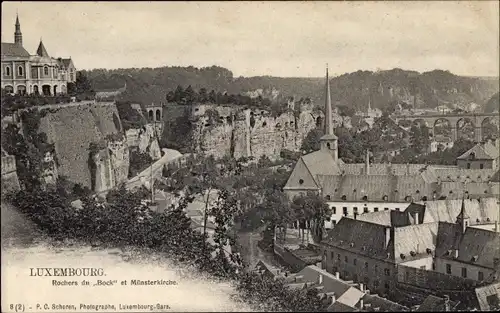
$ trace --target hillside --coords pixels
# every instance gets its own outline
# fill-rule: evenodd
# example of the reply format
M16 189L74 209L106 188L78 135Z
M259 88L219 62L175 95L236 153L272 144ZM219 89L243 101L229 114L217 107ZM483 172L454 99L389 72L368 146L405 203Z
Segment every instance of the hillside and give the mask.
M488 113L494 112L498 112L500 109L500 95L498 92L490 98L487 102L484 107L484 111Z
M499 90L498 79L458 76L446 71L437 70L422 73L398 69L374 72L368 71L358 71L331 78L333 102L339 105L345 105L358 109L365 109L369 101L372 107L383 107L392 101L402 101L415 105L420 108L447 104L451 106L455 104L461 105L474 102L482 106ZM266 96L271 95L273 88L279 92L279 99L291 96L298 98L309 97L316 103L323 103L323 78L287 78L266 76L248 77L234 77L232 72L222 67L213 66L205 68L185 67L173 67L107 70L99 69L86 72L91 81L95 90L119 89L126 84L126 91L121 95L120 99L147 103L164 101L167 92L173 90L179 85L186 87L190 84L194 89L207 88L205 89L237 94L255 91Z

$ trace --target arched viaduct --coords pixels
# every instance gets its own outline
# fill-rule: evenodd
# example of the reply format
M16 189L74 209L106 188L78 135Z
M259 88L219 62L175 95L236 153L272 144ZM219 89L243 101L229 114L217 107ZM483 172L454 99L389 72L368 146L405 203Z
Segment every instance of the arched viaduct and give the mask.
M422 121L429 128L429 132L434 135L434 129L437 121L444 120L448 122L451 128L451 137L452 141L456 141L458 137L459 125L458 127L460 121L470 121L474 127L474 133L475 141L478 142L482 141L482 130L484 122L491 119L495 120L500 124L500 115L497 113L466 113L462 114L444 114L422 115L395 115L391 117L396 123L398 123L404 120L413 122Z

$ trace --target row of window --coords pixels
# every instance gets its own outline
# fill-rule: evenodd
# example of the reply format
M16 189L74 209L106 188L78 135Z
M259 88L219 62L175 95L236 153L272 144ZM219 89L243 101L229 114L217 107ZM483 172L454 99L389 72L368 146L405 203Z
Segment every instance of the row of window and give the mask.
M385 276L390 276L391 274L390 269L388 268L384 268L384 272ZM368 262L364 262L364 269L367 270L369 269L369 264ZM338 254L337 255L337 261L341 262L342 257L340 253ZM377 273L378 273L378 265L374 265L374 272ZM335 258L335 253L333 252L331 252L331 256L332 262ZM344 260L346 264L347 262L348 264L349 260L348 256L344 256ZM353 265L357 265L357 260L355 257L353 260ZM324 251L324 256L326 262L327 251ZM336 272L336 270L333 271Z
M24 68L21 66L19 66L18 69L18 76L23 76L24 74ZM7 76L11 76L11 70L9 66L5 67L5 75ZM44 75L47 76L49 75L49 69L46 65L44 68ZM57 76L57 69L54 68L53 71L54 76ZM34 76L38 76L36 75L31 75Z
M413 201L413 197L411 196L406 196L405 199L405 201L409 202ZM331 201L332 199L333 198L329 195L326 195L325 198L326 201ZM387 195L384 195L382 199L384 200L382 201L389 201L389 199ZM428 197L426 196L422 196L420 199L420 200L425 201L427 201ZM342 195L341 198L341 200L347 200L347 196L346 195ZM368 201L368 197L367 196L363 196L362 199L364 201ZM299 180L299 183L301 184L304 182L301 180ZM418 194L418 191L417 192Z
M468 277L467 273L467 269L466 267L462 267L461 270L461 275L463 278L467 278ZM452 268L451 264L446 264L446 274L452 274ZM484 280L484 274L482 271L478 271L478 276L477 280L480 281Z
M349 212L348 211L348 207L343 207L343 212L342 212L344 216L348 216ZM356 215L360 212L358 212L358 207L353 207L353 211L354 215ZM331 207L332 213L332 214L336 214L337 209L334 205L334 207ZM368 207L364 207L363 209L363 213L369 213L369 209ZM376 206L373 210L373 212L379 212L379 208L377 207ZM385 212L386 211L390 209L387 207L384 208ZM395 210L400 212L400 208L396 208Z
M484 169L484 164L482 163L480 163L479 166L480 169ZM471 169L471 163L467 163L467 169Z

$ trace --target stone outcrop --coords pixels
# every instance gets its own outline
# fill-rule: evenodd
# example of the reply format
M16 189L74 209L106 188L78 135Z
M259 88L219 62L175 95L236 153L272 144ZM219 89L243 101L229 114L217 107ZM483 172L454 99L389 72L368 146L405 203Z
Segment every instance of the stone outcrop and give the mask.
M137 129L130 129L126 131L127 142L129 147L137 147L141 153L148 153L153 160L157 160L161 158L161 152L157 138L155 134L154 124L146 124L143 128ZM157 136L159 137L161 133L157 130Z
M20 185L16 170L16 161L14 155L2 155L1 160L1 193L2 195L6 194L10 192L15 192L20 190Z
M90 188L96 191L102 191L113 187L122 182L126 181L129 167L129 149L115 103L87 103L82 105L60 106L49 110L40 108L41 116L39 131L46 133L48 142L54 144L56 157L58 161L57 168L57 175L66 177L71 181ZM97 151L91 151L91 146L98 147Z
M273 118L269 112L264 110L250 109L239 110L235 108L230 109L214 106L209 110L218 112L215 114L209 114L205 104L202 115L199 109L194 116L194 127L193 134L195 153L202 153L219 158L225 156L232 156L236 158L245 157L252 157L259 158L264 155L273 158L279 156L281 151L285 149L293 151L299 151L303 140L311 129L316 127L318 116L320 119L323 113L309 110L299 112L291 110Z

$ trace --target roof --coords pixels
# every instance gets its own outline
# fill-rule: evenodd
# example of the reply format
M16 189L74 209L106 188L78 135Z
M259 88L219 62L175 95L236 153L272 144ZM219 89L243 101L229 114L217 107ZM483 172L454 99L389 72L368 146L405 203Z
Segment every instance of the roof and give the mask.
M387 211L383 211L366 213L365 214L361 214L357 216L357 220L365 221L381 225L390 226L391 226L391 211Z
M320 139L321 140L329 140L338 139L338 137L336 135L332 134L327 134L323 135Z
M367 294L366 293L363 297L363 301L365 305L370 304L372 309L378 308L382 312L399 312L408 310L408 308L404 306L377 295Z
M386 233L386 226L364 221L354 219L347 217L343 217L337 224L328 234L327 238L322 242L328 245L337 246L354 253L380 259L390 260L392 256L387 254L391 251L390 247L385 247ZM366 238L370 238L370 242L366 242Z
M322 150L310 153L301 157L308 169L314 177L319 174L324 175L336 175L340 174L340 170L338 166L335 162L331 154Z
M417 310L417 311L422 312L437 312L446 311L445 306L445 299L432 295L428 295L425 299L422 304L421 304ZM450 301L450 308L452 308L458 303Z
M499 206L495 197L489 197L491 198L471 199L464 199L465 209L470 218L470 225L478 224L482 224L495 221L496 220L500 220ZM444 222L454 223L461 210L462 201L460 198L455 200L438 200L425 202L425 209L423 223L430 223L439 221ZM424 202L416 202L420 204L424 204Z
M29 58L30 55L21 45L13 43L3 43L2 41L1 46L1 54L3 58L3 56L20 57L25 57Z
M329 306L327 309L328 312L355 312L360 310L356 308L342 303L338 301L336 301L336 302Z
M63 58L61 59L60 60L61 64L66 68L68 68L72 62L71 58Z
M405 262L424 257L428 257L427 250L428 248L435 252L436 240L438 233L438 222L434 223L430 223L411 225L400 227L395 227L393 239L394 243L394 258L396 262Z
M476 288L475 292L478 300L481 311L485 311L492 310L496 309L495 304L497 307L500 302L500 283L492 284L478 288Z
M494 263L494 258L500 258L500 235L497 233L492 231L470 227L468 227L463 236L458 247L459 252L457 260L467 263L471 263L493 269L495 268Z
M46 46L44 46L42 41L41 40L37 49L36 54L42 57L49 57L49 56L45 47Z
M461 160L468 159L474 152L474 158L477 159L493 160L498 158L500 154L498 150L498 146L496 146L489 141L484 143L479 143L467 151L457 158L457 159Z

